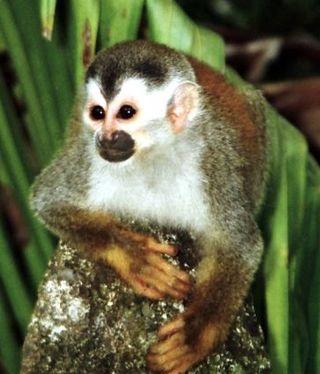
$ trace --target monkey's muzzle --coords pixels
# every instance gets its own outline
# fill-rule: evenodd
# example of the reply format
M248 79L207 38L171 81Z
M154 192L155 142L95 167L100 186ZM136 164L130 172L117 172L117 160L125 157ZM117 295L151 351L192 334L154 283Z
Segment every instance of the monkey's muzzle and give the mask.
M103 134L97 134L95 140L97 149L101 157L110 162L119 162L124 161L130 158L135 152L134 147L135 143L133 139L129 134L124 131L120 130L115 132L111 134L110 138Z

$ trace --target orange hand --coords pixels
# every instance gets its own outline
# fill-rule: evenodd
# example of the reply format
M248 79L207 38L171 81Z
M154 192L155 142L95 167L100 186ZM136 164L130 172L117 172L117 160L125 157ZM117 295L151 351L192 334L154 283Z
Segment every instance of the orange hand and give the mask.
M125 232L122 238L124 244L128 241L129 243L127 247L116 243L110 244L104 251L100 251L99 257L106 261L109 265L113 267L117 272L133 289L137 293L148 298L157 300L169 296L178 299L184 299L191 290L192 284L190 276L185 272L178 269L177 266L170 264L167 260L163 258L163 254L174 256L177 252L175 247L167 244L163 244L158 242L152 238L141 234L130 232Z

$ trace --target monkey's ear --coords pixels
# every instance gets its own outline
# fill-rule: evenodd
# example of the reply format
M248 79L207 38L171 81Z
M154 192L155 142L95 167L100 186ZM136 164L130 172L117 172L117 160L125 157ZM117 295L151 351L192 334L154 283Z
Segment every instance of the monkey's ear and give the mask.
M177 87L174 92L172 99L171 99L168 107L167 116L171 124L174 133L178 133L182 131L188 122L192 120L198 106L199 96L199 90L198 85L192 82L184 82Z

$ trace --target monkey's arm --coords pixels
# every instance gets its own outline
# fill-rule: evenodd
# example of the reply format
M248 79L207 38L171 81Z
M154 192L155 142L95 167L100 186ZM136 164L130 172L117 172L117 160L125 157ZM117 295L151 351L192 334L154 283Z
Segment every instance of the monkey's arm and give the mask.
M86 251L87 254L95 259L102 260L115 269L122 278L138 293L153 299L158 299L167 295L179 299L184 298L190 289L189 278L186 273L182 272L162 258L162 254L173 256L177 253L175 248L167 244L161 244L149 236L135 232L124 227L112 217L102 213L92 212L73 206L60 206L50 208L50 216L54 218L55 223L51 223L53 231L59 233L62 238L69 241L74 245ZM50 226L50 221L46 224Z
M252 221L250 227L246 229L246 235L239 233L235 235L221 231L219 235L206 238L203 244L205 254L200 263L197 272L196 285L191 299L184 312L174 320L163 326L158 332L159 342L152 346L148 358L149 369L172 374L183 373L196 363L203 359L213 350L226 339L231 324L247 293L260 259L263 246L259 231Z
M184 298L190 289L191 285L188 275L167 262L161 254L175 255L176 249L169 245L159 243L149 236L135 232L121 224L115 217L102 212L90 210L86 205L85 184L87 166L80 153L69 147L68 150L61 153L37 178L32 188L31 201L32 208L43 223L53 232L61 238L87 253L92 258L103 261L112 267L137 293L152 299L158 299L167 295L179 299Z

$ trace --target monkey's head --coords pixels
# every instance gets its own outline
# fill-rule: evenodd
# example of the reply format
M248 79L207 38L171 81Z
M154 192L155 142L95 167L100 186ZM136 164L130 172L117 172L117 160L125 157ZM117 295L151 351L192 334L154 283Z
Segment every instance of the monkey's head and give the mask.
M85 100L83 114L83 122L92 132L98 152L105 159L110 162L120 162L128 159L135 155L143 155L162 146L167 146L176 139L179 134L183 132L196 114L198 107L199 88L195 81L194 72L186 58L181 54L163 45L140 40L131 42L121 43L99 52L87 71L85 83Z

